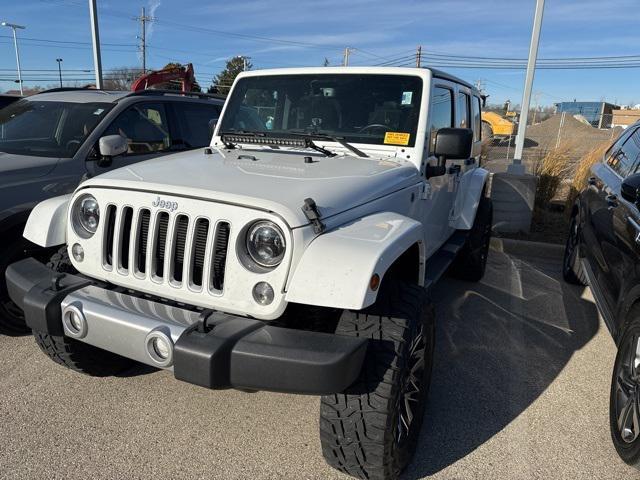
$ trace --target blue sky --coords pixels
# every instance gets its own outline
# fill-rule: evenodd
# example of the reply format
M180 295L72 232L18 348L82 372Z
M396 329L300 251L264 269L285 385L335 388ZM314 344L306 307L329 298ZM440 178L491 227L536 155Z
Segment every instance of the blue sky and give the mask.
M448 1L386 0L250 0L240 1L98 0L104 69L140 65L140 56L136 48L139 23L133 20L143 6L158 19L148 30L148 66L158 68L170 61L193 62L200 85L207 86L229 56L250 55L256 68L322 65L326 57L331 64L340 64L344 46L352 47L351 64L372 64L409 56L419 44L428 53L439 54L515 58L527 57L535 0L454 0ZM0 20L26 25L27 29L19 32L22 64L27 85L55 86L57 75L55 58L62 57L65 76L72 76L71 70L92 69L87 0L1 0ZM636 0L547 0L539 54L540 58L640 55L640 9ZM640 103L640 68L597 70L538 70L534 86L539 103L547 105L560 100L605 100L620 103ZM509 100L520 103L524 70L443 68L469 81L483 80L491 103ZM8 81L15 75L15 59L9 28L0 28L0 92L16 86ZM77 71L77 78L91 77L89 73ZM51 69L51 72L27 72L34 69Z

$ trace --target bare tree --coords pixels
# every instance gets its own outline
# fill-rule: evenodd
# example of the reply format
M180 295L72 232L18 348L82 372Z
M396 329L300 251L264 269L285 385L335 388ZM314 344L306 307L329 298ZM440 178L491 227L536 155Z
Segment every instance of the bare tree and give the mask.
M119 67L111 70L104 75L104 89L109 90L130 90L134 81L142 75L142 69L135 67Z

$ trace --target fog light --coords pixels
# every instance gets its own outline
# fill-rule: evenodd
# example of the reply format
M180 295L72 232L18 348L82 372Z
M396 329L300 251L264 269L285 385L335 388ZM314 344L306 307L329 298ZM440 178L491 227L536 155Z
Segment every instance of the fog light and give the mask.
M173 362L173 343L171 339L167 334L160 330L154 330L147 336L146 343L147 352L154 365L165 368L171 366Z
M81 309L76 304L70 304L63 311L62 319L65 328L66 334L74 338L79 339L84 338L87 333L88 327L86 319Z
M157 356L161 358L162 360L166 360L170 356L171 352L169 344L162 338L157 337L153 339L152 344L154 350Z
M80 244L76 243L72 246L71 250L73 258L78 262L82 262L84 258L84 252L83 248Z
M274 291L270 284L266 282L258 282L253 288L253 297L255 301L259 304L264 306L268 305L273 302L274 296Z

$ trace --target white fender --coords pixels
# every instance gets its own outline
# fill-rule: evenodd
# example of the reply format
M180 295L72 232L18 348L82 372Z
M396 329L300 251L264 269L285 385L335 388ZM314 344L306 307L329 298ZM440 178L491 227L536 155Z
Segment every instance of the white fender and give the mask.
M484 187L489 175L488 171L482 168L477 168L463 175L458 186L458 193L455 200L454 213L449 222L450 227L456 229L467 230L472 228L478 206Z
M67 215L68 205L73 194L69 194L48 199L41 202L35 206L28 219L23 234L24 238L42 247L51 247L66 244L66 238Z
M420 279L424 278L424 253L422 225L415 220L393 212L381 212L362 218L319 236L308 246L294 271L286 297L287 301L305 304L338 308L359 310L372 304L376 300L377 291L371 290L369 286L372 275L376 273L382 277L395 260L414 244L418 243L420 248Z

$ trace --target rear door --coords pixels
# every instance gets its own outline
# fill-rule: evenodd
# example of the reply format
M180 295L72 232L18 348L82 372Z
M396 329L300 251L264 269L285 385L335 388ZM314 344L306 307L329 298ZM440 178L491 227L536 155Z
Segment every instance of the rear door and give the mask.
M618 307L628 289L632 286L637 284L638 276L636 272L636 266L640 253L640 213L636 205L623 199L620 193L621 177L615 192L617 196L617 206L613 207L613 228L617 247L614 253L608 257L606 255L609 251L605 251L605 258L613 275L612 290L611 294ZM632 167L625 177L639 171L640 153L640 128L636 128L633 133L629 136L622 146L622 154L627 157Z
M625 205L621 207L620 188L622 180L635 170L638 157L634 141L629 143L631 131L625 133L606 153L604 163L594 166L595 177L590 180L590 184L583 197L586 205L586 216L583 237L587 247L587 257L596 279L598 287L605 298L611 311L615 313L621 282L621 272L623 257L619 244L619 235L625 228L620 223L627 223L621 219L629 213Z

